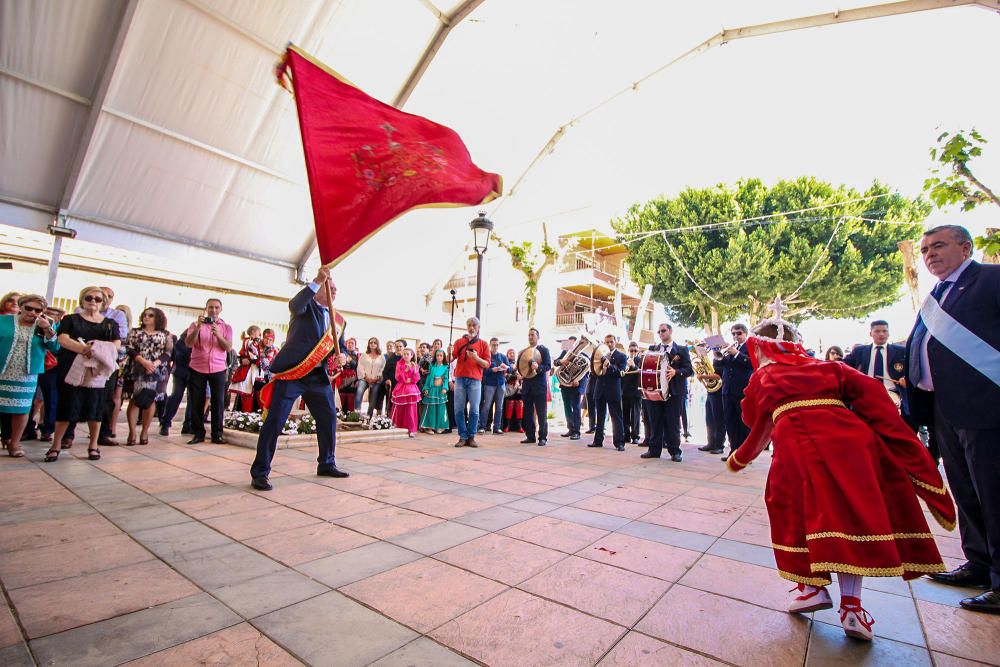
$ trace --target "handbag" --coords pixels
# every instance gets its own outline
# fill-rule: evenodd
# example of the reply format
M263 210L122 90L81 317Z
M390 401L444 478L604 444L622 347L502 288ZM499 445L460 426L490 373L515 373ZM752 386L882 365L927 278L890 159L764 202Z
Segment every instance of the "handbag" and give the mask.
M53 370L58 364L58 361L54 354L50 351L46 349L44 360L44 368L45 372Z

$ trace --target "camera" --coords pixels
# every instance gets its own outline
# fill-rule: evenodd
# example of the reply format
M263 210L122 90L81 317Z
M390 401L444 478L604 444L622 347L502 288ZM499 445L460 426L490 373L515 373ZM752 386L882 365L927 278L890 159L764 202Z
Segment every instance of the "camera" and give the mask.
M210 316L206 316L202 318L202 322L206 324L212 324L215 322L215 318Z

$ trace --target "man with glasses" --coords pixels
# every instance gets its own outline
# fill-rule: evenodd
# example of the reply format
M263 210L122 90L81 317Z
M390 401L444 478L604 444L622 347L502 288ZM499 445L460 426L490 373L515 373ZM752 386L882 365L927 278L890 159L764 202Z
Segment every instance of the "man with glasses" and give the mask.
M734 343L721 352L721 358L714 362L716 370L720 372L722 379L722 403L726 434L729 441L730 453L741 446L751 431L742 420L741 402L753 371L752 363L746 351L748 332L747 326L739 322L730 327ZM721 460L726 461L728 456L723 455Z
M679 345L672 340L672 327L665 323L658 325L659 343L650 346L648 351L657 352L664 356L662 363L667 365L666 374L669 390L669 398L665 401L642 400L648 411L650 427L649 450L640 456L645 459L660 458L665 446L673 462L681 462L680 432L681 424L680 419L682 402L686 400L686 384L693 371L690 355L685 345Z

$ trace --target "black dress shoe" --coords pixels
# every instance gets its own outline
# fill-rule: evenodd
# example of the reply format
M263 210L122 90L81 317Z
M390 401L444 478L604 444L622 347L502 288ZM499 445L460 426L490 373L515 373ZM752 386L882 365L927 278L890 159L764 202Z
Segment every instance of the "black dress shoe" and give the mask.
M682 460L682 454L678 453L676 454L671 455L671 460L674 462L681 462Z
M186 429L182 428L182 429L180 432L181 435L189 435L193 432L189 429Z
M650 452L646 452L642 454L641 453L640 458L647 459L657 459L661 457Z
M570 436L570 440L575 441L577 441L581 439L581 436L578 434L574 434Z
M954 570L944 573L933 573L929 574L930 578L938 582L949 585L967 587L988 587L990 584L990 579L988 573L967 562Z
M210 441L214 444L227 444L227 442L224 437L219 436L221 437L212 437Z
M696 449L699 451L712 453L713 451L713 446L707 444L703 446Z
M728 459L731 454L730 452L730 455L727 455L723 453L723 454L721 457L721 461L726 462L724 461L728 461Z
M520 444L536 444L536 440L532 438L526 438L522 440L521 439Z
M594 448L602 448L604 444L600 443L598 443L594 442L596 443L591 443L587 445L587 447Z
M1000 614L1000 590L991 590L974 597L963 599L960 602L960 606L964 609L980 612L995 614Z
M190 440L187 443L188 445L199 444L204 442L205 441L204 437L195 436Z
M708 450L708 453L711 454L716 455L724 453L724 449L720 448L716 448L718 449L714 449Z
M169 428L165 426L161 426L159 430L159 435L162 436L169 436Z
M596 432L596 428L592 429L588 429L587 431L584 432L587 434L592 434Z
M338 478L345 478L349 477L349 473L345 471L340 470L335 467L327 467L317 469L317 476L322 476Z
M540 439L537 444L539 445L537 446L543 447L547 445L547 440L545 439Z
M253 478L251 482L251 486L256 490L267 491L272 490L272 486L266 478Z
M623 445L618 445L614 448L619 451L623 451L625 450L625 446Z
M561 433L560 437L567 438L572 436L572 434L571 432L567 432L562 434Z

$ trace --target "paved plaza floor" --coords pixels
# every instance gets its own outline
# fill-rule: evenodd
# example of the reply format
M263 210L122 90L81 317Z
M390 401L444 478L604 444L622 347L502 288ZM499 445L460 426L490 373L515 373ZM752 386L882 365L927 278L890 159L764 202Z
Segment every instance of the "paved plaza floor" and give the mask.
M25 443L27 459L0 458L0 574L7 605L0 622L0 665L366 665L603 665L939 665L1000 664L1000 618L958 610L957 600L973 592L921 580L865 579L864 604L876 618L876 640L870 645L846 639L832 610L800 617L785 613L789 584L776 575L762 495L769 455L738 476L727 472L719 458L686 447L684 463L639 460L639 447L592 449L555 436L547 448L518 444L519 435L480 436L480 449L454 449L455 436L422 436L415 439L340 446L337 462L353 474L346 480L315 477L315 449L278 451L271 493L253 492L247 482L252 451L233 446L183 445L185 437L153 438L150 446L104 448L101 462L89 462L82 442L53 464L42 464L43 443ZM957 532L937 537L949 566L962 559Z

